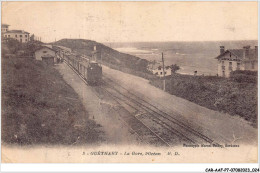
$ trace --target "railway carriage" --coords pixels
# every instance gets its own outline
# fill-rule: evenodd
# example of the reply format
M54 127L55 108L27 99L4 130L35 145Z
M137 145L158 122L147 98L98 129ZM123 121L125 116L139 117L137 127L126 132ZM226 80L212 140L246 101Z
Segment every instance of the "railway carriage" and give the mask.
M89 84L93 85L97 85L101 83L102 77L102 68L97 62L93 61L85 60L87 61L81 62L74 57L69 55L64 55L64 58L67 62L70 65L86 80Z

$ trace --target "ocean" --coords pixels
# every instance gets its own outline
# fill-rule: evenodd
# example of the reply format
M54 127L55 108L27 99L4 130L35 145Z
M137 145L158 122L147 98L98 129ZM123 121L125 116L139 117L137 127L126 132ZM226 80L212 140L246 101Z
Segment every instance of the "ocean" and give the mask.
M140 42L108 43L104 43L105 45L110 47L118 51L136 56L151 61L162 61L162 52L163 52L166 65L177 64L181 68L177 72L182 74L186 74L193 75L196 70L198 75L217 75L217 60L215 59L220 53L219 46L225 46L225 49L238 49L244 46L249 45L253 48L258 44L257 40L247 40L243 41L217 41L195 42Z

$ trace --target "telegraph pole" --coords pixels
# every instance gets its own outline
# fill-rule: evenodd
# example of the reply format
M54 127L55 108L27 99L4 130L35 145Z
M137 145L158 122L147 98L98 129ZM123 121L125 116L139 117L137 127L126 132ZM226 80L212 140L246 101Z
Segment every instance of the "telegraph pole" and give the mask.
M162 52L162 57L163 71L163 78L164 76L163 83L163 89L165 92L165 72L164 68L165 70L164 63L164 59L163 54Z
M100 49L100 53L101 63L102 66L102 53Z

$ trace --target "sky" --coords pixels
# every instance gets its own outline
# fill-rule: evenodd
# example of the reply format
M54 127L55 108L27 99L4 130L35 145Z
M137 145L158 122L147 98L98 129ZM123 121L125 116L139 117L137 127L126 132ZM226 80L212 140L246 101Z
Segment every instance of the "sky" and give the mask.
M11 29L20 29L32 33L41 38L42 42L50 42L64 38L75 38L88 39L103 42L133 42L166 41L207 41L230 40L258 40L258 19L257 2L160 2L48 2L2 2L2 23L9 24Z

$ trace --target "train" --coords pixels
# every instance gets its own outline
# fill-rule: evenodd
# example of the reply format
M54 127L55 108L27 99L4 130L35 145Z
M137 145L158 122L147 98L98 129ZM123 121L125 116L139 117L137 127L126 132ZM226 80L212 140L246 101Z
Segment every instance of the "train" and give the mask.
M76 56L68 55L64 55L63 57L67 63L71 66L86 80L88 84L93 85L100 85L102 82L102 66L95 61L93 61L86 59L82 61L79 60L74 57Z
M53 47L57 52L58 55L64 60L75 70L91 85L98 85L102 83L102 66L96 61L90 60L94 58L84 55L79 55L71 50L72 49L63 46L53 45ZM96 49L96 47L93 48Z

